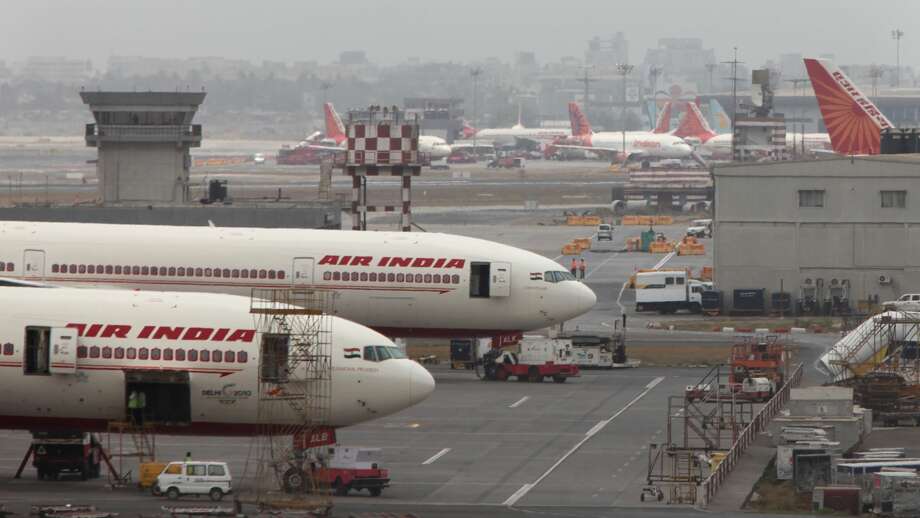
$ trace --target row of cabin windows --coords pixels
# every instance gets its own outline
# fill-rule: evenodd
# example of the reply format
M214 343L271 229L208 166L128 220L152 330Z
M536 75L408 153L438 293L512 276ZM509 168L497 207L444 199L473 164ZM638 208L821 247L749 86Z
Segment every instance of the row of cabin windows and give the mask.
M179 267L116 265L52 264L51 269L52 273L123 275L190 277L236 278L249 279L285 279L286 275L284 270L211 268L189 267Z
M334 272L326 271L323 275L324 281L380 282L384 282L440 284L460 284L460 276L456 274L452 275L446 274L403 274L367 272Z
M10 262L0 262L0 272L1 272L5 271L10 272L14 271L14 263Z
M225 363L247 363L249 354L245 351L199 350L194 349L148 348L121 347L77 346L77 358L104 359L150 360L177 361Z

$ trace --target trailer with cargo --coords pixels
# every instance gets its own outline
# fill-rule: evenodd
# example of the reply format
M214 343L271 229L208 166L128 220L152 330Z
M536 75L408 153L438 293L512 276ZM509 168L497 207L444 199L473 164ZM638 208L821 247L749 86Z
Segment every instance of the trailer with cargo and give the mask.
M573 362L581 369L609 369L638 366L638 362L630 361L627 356L624 336L620 331L606 335L600 334L577 333L560 335L557 339L570 341L573 354Z

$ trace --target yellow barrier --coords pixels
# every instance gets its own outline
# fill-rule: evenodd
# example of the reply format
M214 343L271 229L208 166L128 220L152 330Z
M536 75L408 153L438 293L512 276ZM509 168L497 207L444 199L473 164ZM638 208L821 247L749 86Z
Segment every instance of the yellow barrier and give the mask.
M580 251L576 245L570 243L563 246L562 249L562 255L579 255Z
M705 266L701 268L699 276L700 280L707 281L712 281L713 277L713 268L710 266Z
M621 218L621 225L641 225L645 226L652 225L670 225L674 223L673 216L660 216L638 215L628 215Z
M704 245L700 244L680 244L677 249L680 256L699 255L705 255L705 249Z
M584 250L590 249L591 245L591 238L577 238L573 240L573 244L578 246Z
M581 216L571 215L567 216L566 223L567 225L576 226L592 226L599 225L602 221L599 216Z
M156 462L140 463L140 468L139 485L143 488L149 488L153 486L159 474L162 472L166 465L165 463Z
M674 249L674 244L670 242L654 242L649 245L649 253L671 253Z

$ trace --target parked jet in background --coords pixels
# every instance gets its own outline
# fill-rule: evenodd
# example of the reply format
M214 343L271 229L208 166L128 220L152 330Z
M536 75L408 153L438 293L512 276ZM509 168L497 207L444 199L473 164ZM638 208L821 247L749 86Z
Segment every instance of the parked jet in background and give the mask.
M894 126L877 107L837 66L826 60L806 58L804 62L826 127L830 136L833 151L840 154L851 155L859 154L866 155L878 154L880 150L880 140L881 130L894 128Z
M552 146L561 149L579 149L609 153L614 155L619 161L630 161L658 159L683 159L692 157L692 149L683 139L666 133L656 133L645 131L608 132L593 132L587 119L576 103L572 102L569 106L570 121L572 128L572 137L555 142Z
M332 104L327 102L324 106L326 136L321 142L308 145L313 149L340 152L345 151L347 140L346 128ZM445 158L451 154L451 147L443 138L427 135L419 135L418 148L420 153L425 154L433 160Z

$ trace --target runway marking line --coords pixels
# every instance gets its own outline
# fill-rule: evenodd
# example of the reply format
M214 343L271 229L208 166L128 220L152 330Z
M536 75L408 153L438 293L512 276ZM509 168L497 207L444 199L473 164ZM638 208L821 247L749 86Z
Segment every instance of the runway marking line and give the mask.
M445 448L440 451L434 455L423 462L422 465L429 465L433 463L443 456L450 452L452 448Z
M609 418L600 422L589 430L584 437L570 449L532 483L523 485L520 489L510 496L502 505L512 507L516 502L522 498L532 489L538 485L546 478L566 460L583 446L587 441L640 400L666 378L660 376L653 379L646 385L645 389Z
M514 403L508 406L510 407L507 408L517 408L528 400L529 400L529 396L525 396L521 398L521 399Z

